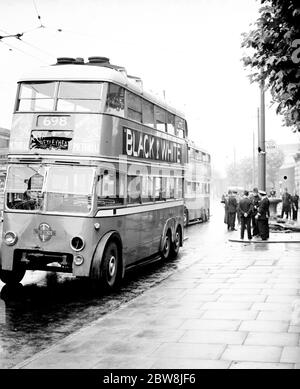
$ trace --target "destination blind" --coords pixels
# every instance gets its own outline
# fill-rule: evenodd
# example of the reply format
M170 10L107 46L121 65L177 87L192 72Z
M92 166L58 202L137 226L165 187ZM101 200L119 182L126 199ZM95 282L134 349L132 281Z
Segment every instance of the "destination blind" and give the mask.
M182 163L182 145L178 143L152 135L143 133L129 128L123 128L123 153L131 157L163 161L168 162L178 163Z

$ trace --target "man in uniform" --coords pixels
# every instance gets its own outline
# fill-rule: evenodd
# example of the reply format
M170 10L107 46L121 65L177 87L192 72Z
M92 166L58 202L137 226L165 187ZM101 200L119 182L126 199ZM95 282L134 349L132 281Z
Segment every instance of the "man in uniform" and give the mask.
M269 237L269 214L270 216L269 209L269 200L265 191L260 190L259 193L261 196L261 200L257 213L255 217L257 219L258 225L259 234L262 240L267 240Z
M251 217L252 225L252 235L254 236L258 236L259 234L258 227L258 223L256 218L255 217L257 213L259 205L261 201L261 198L258 192L258 188L256 187L254 188L253 189L253 193L250 200L251 200L252 204L252 213Z

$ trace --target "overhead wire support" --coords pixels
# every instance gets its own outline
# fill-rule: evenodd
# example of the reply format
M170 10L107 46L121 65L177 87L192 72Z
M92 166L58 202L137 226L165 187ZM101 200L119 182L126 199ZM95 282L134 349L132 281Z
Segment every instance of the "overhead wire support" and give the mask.
M39 14L35 0L33 0L34 7L37 15L38 21L39 19L40 27L45 27L42 23L40 14Z

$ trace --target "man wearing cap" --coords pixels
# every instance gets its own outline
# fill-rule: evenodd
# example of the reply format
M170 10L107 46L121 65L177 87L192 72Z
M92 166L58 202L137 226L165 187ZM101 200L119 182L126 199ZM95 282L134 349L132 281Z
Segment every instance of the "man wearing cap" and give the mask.
M252 207L252 217L251 215L252 223L252 234L253 236L257 236L259 235L258 226L258 222L256 218L255 217L258 211L259 205L261 201L261 198L259 194L258 189L256 186L254 189L253 187L253 193L251 197Z
M269 237L269 214L270 216L269 209L269 200L265 191L260 190L259 193L261 196L261 201L258 210L257 215L255 216L258 222L258 226L259 234L260 235L262 240L267 240Z

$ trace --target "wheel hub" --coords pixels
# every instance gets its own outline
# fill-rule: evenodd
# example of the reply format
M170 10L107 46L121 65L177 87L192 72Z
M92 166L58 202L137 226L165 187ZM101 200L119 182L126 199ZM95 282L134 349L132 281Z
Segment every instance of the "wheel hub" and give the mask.
M115 256L112 255L109 260L108 267L108 272L110 277L113 277L115 273L116 267L116 260Z

